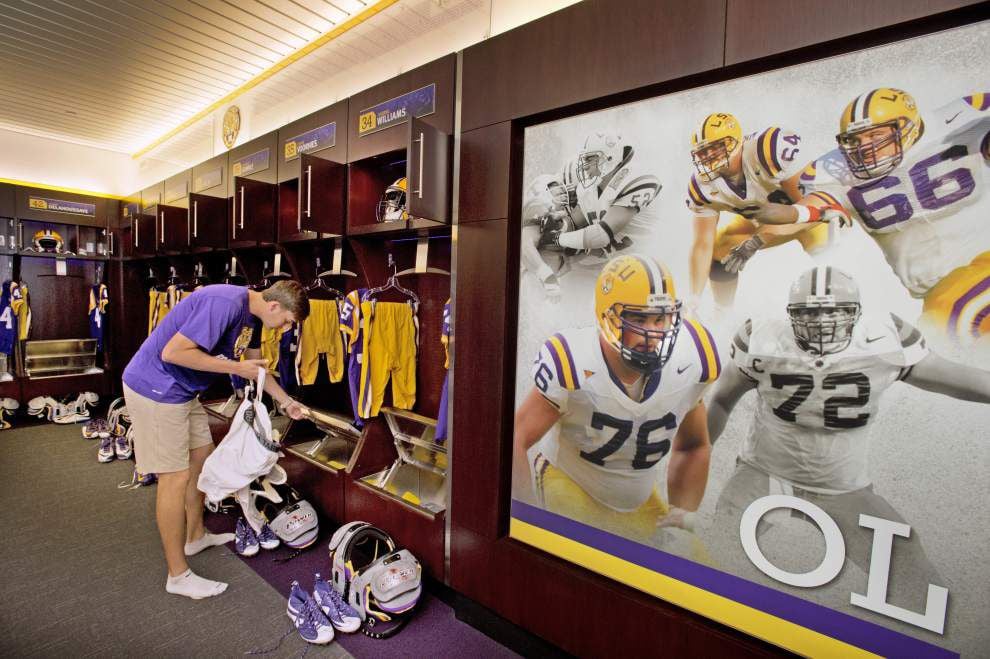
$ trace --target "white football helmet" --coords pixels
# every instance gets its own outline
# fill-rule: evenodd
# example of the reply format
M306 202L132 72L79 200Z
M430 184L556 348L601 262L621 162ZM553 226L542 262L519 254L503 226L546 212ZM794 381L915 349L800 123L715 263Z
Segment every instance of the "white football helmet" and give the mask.
M861 315L860 293L856 284L850 275L834 267L826 266L814 268L805 272L792 284L787 309L796 341L800 348L813 355L820 356L840 352L849 346L855 326Z
M578 154L575 168L577 177L584 188L590 187L612 172L622 163L626 148L621 136L616 134L598 133L593 133L586 138L584 145Z

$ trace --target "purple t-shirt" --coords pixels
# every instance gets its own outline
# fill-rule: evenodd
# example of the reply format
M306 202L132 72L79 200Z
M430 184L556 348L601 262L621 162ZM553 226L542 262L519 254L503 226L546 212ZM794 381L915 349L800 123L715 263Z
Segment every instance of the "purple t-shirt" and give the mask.
M177 332L194 342L210 355L236 359L248 348L257 323L255 317L249 312L248 291L243 287L223 284L206 286L196 291L176 305L165 317L143 343L124 370L123 381L134 391L155 401L166 403L182 403L191 400L201 391L206 390L218 374L195 370L165 362L161 358L162 349Z

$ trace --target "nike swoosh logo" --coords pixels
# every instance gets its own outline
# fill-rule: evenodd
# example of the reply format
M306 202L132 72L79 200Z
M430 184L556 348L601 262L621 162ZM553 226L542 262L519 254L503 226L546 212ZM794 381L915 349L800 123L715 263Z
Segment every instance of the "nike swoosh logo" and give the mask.
M688 365L677 369L677 374L681 374L685 371L690 368L690 364Z
M881 336L879 337L866 338L866 343L871 343L880 340L885 337Z
M960 112L958 112L950 118L945 120L945 124L949 124L950 123L961 114L961 110Z

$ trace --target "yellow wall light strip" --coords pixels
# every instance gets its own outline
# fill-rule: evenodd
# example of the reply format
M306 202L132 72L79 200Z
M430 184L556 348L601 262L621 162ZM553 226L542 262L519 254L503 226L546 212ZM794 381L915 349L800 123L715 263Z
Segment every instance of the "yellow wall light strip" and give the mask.
M653 571L552 532L514 518L510 518L510 537L553 554L674 604L756 637L806 656L848 659L874 659L877 655L847 643L692 585Z
M266 80L278 72L394 4L400 0L380 0L343 23L273 65L225 96L199 112L156 140L132 154L132 158L137 159L170 139L217 110Z
M10 184L18 186L61 192L118 200L126 200L122 196L99 192L53 185L35 182L18 180L14 179L0 178L0 184Z

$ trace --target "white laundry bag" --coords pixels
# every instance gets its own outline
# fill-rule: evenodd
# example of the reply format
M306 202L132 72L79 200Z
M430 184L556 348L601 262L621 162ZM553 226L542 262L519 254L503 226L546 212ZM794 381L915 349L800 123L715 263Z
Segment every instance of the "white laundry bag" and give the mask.
M245 391L245 396L236 413L229 431L222 441L206 460L198 481L198 488L205 493L208 502L215 503L246 486L258 477L268 474L275 465L279 456L279 446L272 438L272 427L268 412L262 402L266 373L264 368L260 368L256 384L249 383Z

